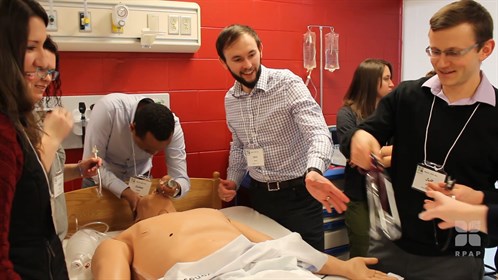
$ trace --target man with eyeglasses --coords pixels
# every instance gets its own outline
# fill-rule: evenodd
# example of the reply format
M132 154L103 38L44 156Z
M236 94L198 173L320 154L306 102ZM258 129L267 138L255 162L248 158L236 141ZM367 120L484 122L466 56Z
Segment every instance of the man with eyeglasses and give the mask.
M476 1L463 0L449 4L441 9L430 19L429 46L426 51L437 75L402 83L380 102L375 114L347 135L350 154L346 155L356 165L364 169L371 169L371 154L379 156L380 145L393 137L392 165L390 172L401 222L402 234L400 239L393 241L383 237L379 240L371 239L369 255L380 259L376 269L390 271L410 279L482 279L484 247L487 241L483 234L459 232L454 229L442 230L437 226L437 222L419 220L418 215L423 209L427 182L443 182L450 177L463 185L474 186L485 194L494 192L494 184L498 179L498 110L496 106L498 90L492 86L480 68L481 63L492 53L495 46L493 38L493 21L489 12ZM460 194L459 199L476 200L473 196ZM486 202L487 194L483 201L473 201L479 203Z

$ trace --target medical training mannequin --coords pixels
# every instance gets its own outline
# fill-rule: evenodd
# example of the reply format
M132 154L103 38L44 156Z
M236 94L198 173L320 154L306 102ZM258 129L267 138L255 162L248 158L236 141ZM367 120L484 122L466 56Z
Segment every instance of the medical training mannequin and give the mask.
M92 273L95 279L159 279L176 263L197 261L219 250L242 234L251 241L258 242L270 240L270 237L236 221L230 220L221 212L215 209L201 208L180 212L176 212L171 200L155 193L141 199L137 207L137 220L144 219L123 232L115 238L103 241L96 250L92 260ZM376 258L356 258L344 261L328 256L325 264L317 273L339 275L356 279L393 279L381 272L368 269L366 265L376 263ZM312 247L303 242L313 251Z

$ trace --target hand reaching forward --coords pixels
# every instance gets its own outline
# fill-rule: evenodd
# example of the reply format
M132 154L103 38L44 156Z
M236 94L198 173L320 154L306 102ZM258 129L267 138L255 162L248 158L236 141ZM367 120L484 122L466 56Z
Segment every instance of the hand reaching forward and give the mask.
M370 170L372 161L371 156L372 154L378 158L383 158L380 153L380 145L376 139L369 133L363 130L357 130L354 134L351 140L351 144L350 162L355 165L365 170Z
M338 213L341 213L347 209L346 203L350 201L348 197L331 182L326 178L321 175L318 172L312 171L306 175L305 181L306 187L309 193L325 207L330 214L332 205Z
M449 190L445 188L446 183L443 182L437 183L432 182L427 184L427 190L432 190L440 192L448 196L453 197L459 201L477 205L483 202L484 195L482 191L475 190L467 186L460 184L455 184L453 188Z
M356 257L346 261L346 268L348 272L346 276L349 279L355 279L376 280L387 279L394 280L397 278L387 275L386 273L368 268L367 265L370 265L378 263L378 258L370 258Z
M444 220L437 225L442 229L448 229L456 226L464 230L478 230L483 232L487 232L486 216L488 211L487 205L473 205L456 200L440 192L434 191L427 191L426 193L428 197L432 198L435 200L426 199L423 206L425 210L419 214L419 218L426 221L432 220L436 218Z
M332 256L329 256L327 261L323 267L318 271L319 274L334 275L345 277L348 279L361 280L396 280L396 278L388 275L380 271L368 268L368 265L372 265L378 263L378 258L371 258L357 257L350 259L346 261L341 260Z

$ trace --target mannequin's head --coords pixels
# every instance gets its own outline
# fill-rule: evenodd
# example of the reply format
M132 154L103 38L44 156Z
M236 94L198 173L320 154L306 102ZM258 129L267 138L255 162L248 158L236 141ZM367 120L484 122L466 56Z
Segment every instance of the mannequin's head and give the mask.
M136 211L137 215L134 222L138 222L145 219L167 213L176 212L176 210L174 206L171 198L163 196L163 195L156 192L145 196L140 199L137 205Z

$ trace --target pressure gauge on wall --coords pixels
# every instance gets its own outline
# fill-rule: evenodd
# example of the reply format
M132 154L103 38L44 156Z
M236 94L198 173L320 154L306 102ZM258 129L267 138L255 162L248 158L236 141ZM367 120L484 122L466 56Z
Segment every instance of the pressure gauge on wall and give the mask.
M128 7L122 4L118 4L114 6L112 13L112 20L114 25L118 27L123 27L126 23L129 11Z

